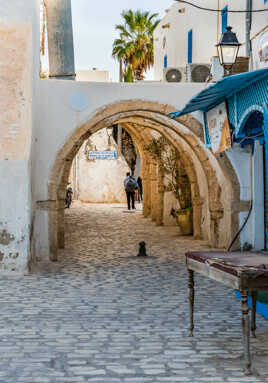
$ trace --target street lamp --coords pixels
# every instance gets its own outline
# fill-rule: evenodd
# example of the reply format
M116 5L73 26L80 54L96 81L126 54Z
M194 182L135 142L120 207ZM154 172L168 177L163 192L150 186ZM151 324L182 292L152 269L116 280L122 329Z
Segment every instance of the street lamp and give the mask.
M241 45L238 41L236 34L232 31L232 27L228 26L225 31L222 35L219 42L216 46L217 47L220 64L223 66L227 73L228 76L232 67L235 63L237 58L238 52Z
M113 134L113 126L110 126L106 128L106 130L108 137L108 149L106 150L110 150L111 148L111 138Z

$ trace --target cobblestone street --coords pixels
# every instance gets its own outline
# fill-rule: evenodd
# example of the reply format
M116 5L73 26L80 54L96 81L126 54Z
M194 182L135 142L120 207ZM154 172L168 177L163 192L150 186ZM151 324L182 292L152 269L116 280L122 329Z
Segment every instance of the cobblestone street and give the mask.
M240 304L232 290L196 275L196 329L194 338L187 337L188 318L187 275L184 263L184 253L188 250L206 249L206 243L179 236L177 227L157 227L148 219L143 218L140 210L129 213L121 205L89 205L75 204L66 213L66 249L60 251L59 262L25 277L13 278L1 278L0 314L0 383L7 383L82 383L86 382L97 383L171 383L268 382L268 322L257 316L257 338L252 341L254 375L246 378L242 371L242 349L240 319ZM149 259L137 258L138 244L143 239L147 244Z

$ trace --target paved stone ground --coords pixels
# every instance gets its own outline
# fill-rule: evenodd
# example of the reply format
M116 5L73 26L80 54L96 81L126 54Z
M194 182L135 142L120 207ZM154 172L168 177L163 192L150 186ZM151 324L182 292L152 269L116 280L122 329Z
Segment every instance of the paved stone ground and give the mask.
M252 342L255 370L255 374L250 377L243 376L241 353L240 304L236 299L233 291L200 276L197 277L196 329L194 338L187 338L188 313L187 294L187 278L183 254L188 249L205 249L207 244L178 236L176 228L157 227L148 219L144 219L139 211L128 213L116 205L77 205L66 212L66 249L60 253L60 261L51 268L47 267L23 278L1 278L0 283L1 288L0 301L0 383L85 383L169 383L268 382L268 322L258 317L257 339ZM136 259L137 244L142 239L148 243L150 259Z

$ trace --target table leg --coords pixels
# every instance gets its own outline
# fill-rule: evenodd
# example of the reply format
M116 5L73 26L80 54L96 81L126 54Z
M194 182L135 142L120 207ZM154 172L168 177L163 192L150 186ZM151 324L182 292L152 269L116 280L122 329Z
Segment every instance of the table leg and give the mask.
M194 323L194 271L190 270L188 270L188 281L189 295L189 299L190 317L189 337L193 337Z
M244 352L245 367L245 371L246 375L250 375L251 373L251 367L250 346L250 332L249 317L248 312L249 314L248 299L248 292L244 290L240 292L241 294L241 298L242 318L243 342Z
M257 297L258 293L257 291L253 291L252 294L252 302L251 319L251 329L252 335L255 339L256 337L256 332L255 334L256 328L256 309Z

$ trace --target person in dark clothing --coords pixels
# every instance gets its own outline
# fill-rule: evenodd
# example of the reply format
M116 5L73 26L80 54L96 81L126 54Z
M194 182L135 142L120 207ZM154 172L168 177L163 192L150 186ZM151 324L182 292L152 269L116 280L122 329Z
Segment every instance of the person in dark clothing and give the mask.
M73 191L71 186L68 186L67 190L66 191L65 204L65 208L70 208L71 203L72 201L72 197ZM70 185L70 183L67 184Z
M138 185L134 177L131 176L129 172L128 172L124 181L124 186L127 198L128 208L128 210L130 210L132 205L132 209L135 209L135 191L138 187ZM131 203L132 201L132 204Z
M141 177L139 177L138 176L137 183L139 187L139 202L143 200L143 192L142 181Z

